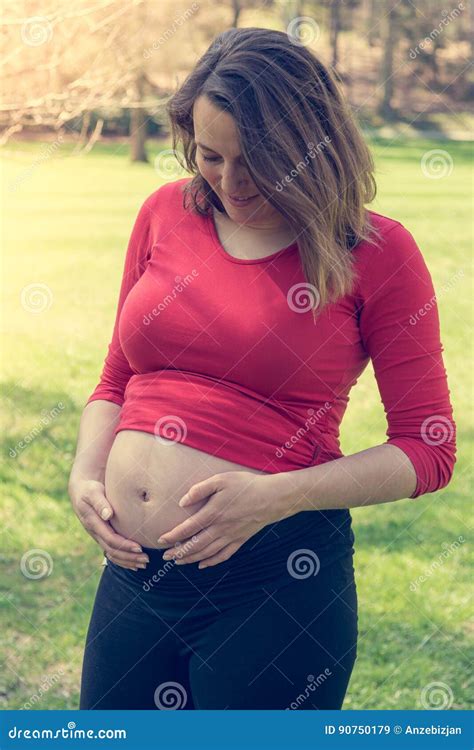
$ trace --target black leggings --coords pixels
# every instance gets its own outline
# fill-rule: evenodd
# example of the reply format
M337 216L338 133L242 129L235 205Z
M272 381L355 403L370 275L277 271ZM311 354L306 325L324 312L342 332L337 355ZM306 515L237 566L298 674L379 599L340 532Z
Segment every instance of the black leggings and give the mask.
M336 513L320 542L322 524L315 524L317 511L301 512L261 530L224 562L199 571L196 563L180 565L162 559L164 550L143 548L151 560L146 569L135 572L108 561L100 578L86 640L82 673L80 709L190 710L197 709L341 709L357 653L357 597L353 563L352 531L331 533Z

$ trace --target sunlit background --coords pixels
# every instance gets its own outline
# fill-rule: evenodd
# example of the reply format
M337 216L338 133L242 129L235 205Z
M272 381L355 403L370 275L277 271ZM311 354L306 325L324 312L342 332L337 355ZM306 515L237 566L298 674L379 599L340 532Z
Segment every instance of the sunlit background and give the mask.
M230 26L257 26L283 30L293 43L307 45L335 70L375 155L379 193L372 209L401 221L414 235L426 259L437 293L444 354L458 434L458 459L453 480L445 490L413 500L353 510L359 607L359 653L344 707L350 709L467 708L470 704L469 664L472 653L467 541L471 492L472 436L472 341L470 196L473 80L471 61L472 17L469 4L430 0L331 0L308 2L237 0L186 2L162 0L82 0L76 3L3 1L2 8L2 94L0 110L4 264L2 385L4 462L2 467L1 630L0 707L25 710L77 708L83 643L100 571L100 551L75 518L66 492L80 416L98 377L113 323L125 248L137 210L152 190L183 175L172 151L164 104L217 34ZM353 392L341 433L343 453L353 453L385 441L386 421L370 366Z

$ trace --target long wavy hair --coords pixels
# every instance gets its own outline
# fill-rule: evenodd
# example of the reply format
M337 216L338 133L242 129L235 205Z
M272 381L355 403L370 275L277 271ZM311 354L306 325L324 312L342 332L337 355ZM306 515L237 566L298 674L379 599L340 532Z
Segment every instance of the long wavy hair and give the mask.
M183 205L201 214L209 214L213 206L223 213L224 208L219 198L199 172L196 163L196 148L192 112L196 97L204 95L216 106L233 116L239 134L242 159L259 192L287 221L295 233L314 318L331 302L351 291L355 278L352 249L363 239L373 243L379 236L364 205L376 196L373 158L335 76L307 47L296 43L284 32L262 28L229 28L216 37L177 91L168 100L166 108L170 121L174 151L181 166L194 176L185 187Z

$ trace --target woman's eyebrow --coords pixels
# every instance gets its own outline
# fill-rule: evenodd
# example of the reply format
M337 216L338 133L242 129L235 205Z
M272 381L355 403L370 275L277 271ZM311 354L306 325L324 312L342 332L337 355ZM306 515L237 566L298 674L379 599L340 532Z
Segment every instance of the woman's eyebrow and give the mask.
M196 145L206 150L210 151L214 151L214 153L218 153L211 148L200 142L196 141Z

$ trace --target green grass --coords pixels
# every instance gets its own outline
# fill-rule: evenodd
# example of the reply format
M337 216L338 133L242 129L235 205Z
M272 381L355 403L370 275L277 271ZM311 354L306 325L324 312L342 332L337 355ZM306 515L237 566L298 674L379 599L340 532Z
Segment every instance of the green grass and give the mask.
M3 500L1 588L2 644L7 663L1 668L0 705L5 708L77 709L83 643L100 572L101 553L73 515L66 492L81 411L96 382L112 327L126 242L139 205L162 181L150 165L130 165L124 146L102 144L86 157L71 157L69 146L60 147L55 159L41 159L45 144L22 143L2 149L5 220L4 226L5 256L3 391ZM469 707L469 656L472 646L469 600L470 587L467 544L463 544L414 592L409 585L438 559L444 545L468 536L468 509L471 503L470 476L472 401L468 378L471 335L469 204L469 145L465 142L374 140L379 192L373 209L402 221L417 239L429 266L438 295L445 360L458 430L458 460L454 478L446 489L420 498L353 510L359 602L359 654L345 703L345 709L422 709L421 691L432 683L443 682L453 694L452 709ZM343 452L350 454L385 441L385 418L370 366L355 388L341 431ZM454 167L450 177L429 180L422 173L419 160L428 150L441 148L450 154ZM26 578L19 567L23 554L37 547L50 553L54 570L38 581ZM39 315L27 310L20 300L23 287L37 283L45 285L52 304ZM55 407L57 415L46 418Z

